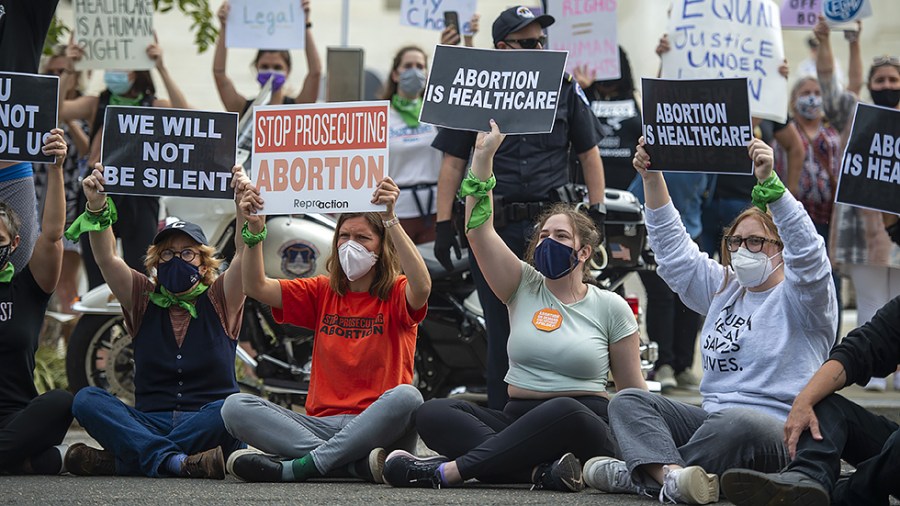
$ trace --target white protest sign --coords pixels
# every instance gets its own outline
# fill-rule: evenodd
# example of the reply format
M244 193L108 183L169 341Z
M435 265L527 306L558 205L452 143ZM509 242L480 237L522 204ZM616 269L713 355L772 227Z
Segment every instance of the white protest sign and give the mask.
M823 0L823 14L829 24L840 24L872 16L872 8L870 0Z
M462 34L467 35L472 35L471 20L477 9L477 0L402 0L400 11L401 25L440 31L444 30L444 12L449 11L457 12Z
M382 211L384 206L370 203L373 193L379 182L388 175L388 101L372 101L320 104L262 106L253 108L255 132L252 157L254 183L265 203L262 214L331 213Z
M153 25L153 0L148 0L74 0L75 21L73 30L76 43L84 49L84 56L76 66L79 70L86 69L148 70L154 68L154 62L146 54L147 47L154 42Z
M303 49L305 44L306 23L305 14L300 0L231 0L226 32L226 46L234 48L275 49Z
M752 116L783 122L786 118L788 102L787 79L781 76L778 70L784 59L779 7L770 0L745 0L730 2L711 0L674 0L668 30L672 49L662 57L662 79L747 78Z
M569 51L566 70L571 74L576 67L587 67L587 75L593 75L595 80L609 80L618 79L621 75L617 39L616 10L617 2L613 0L590 2L573 2L569 0L547 0L547 13L555 18L555 23L548 28L549 48L555 50Z

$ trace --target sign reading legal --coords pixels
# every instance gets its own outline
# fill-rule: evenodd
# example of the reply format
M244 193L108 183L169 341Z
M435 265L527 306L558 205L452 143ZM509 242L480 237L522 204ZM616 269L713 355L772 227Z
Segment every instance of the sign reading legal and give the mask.
M547 28L550 50L568 51L567 71L573 73L575 68L583 68L595 80L609 80L618 79L621 75L617 38L617 23L616 16L617 0L601 0L584 2L567 0L548 0L546 12L555 18L555 23Z
M75 65L79 69L111 69L148 70L154 68L154 62L146 54L147 47L154 42L153 21L153 0L74 0L75 21L74 28L74 40L84 51L83 58Z
M53 162L53 157L42 154L43 139L57 124L58 77L7 72L0 72L0 160L19 162Z
M226 32L226 46L234 48L293 49L305 48L306 24L305 14L300 0L231 0Z
M435 52L420 117L422 122L455 129L482 131L487 130L490 118L496 120L507 134L546 133L551 131L555 120L566 57L566 52L543 50L491 50L442 45L437 45Z
M112 194L217 198L233 198L233 192L230 188L231 170L235 161L237 114L205 111L138 107L108 106L106 111L101 149L106 191Z
M753 138L747 90L746 79L677 80L673 81L658 79L643 78L642 83L645 148L651 156L653 170L661 171L736 174L752 174L753 170L746 146Z
M444 12L450 11L457 12L460 24L459 31L464 35L473 35L471 20L477 9L477 0L402 0L400 11L400 19L401 25L441 31L445 29L444 22Z
M384 206L370 203L372 196L380 181L388 175L388 101L361 102L267 106L254 107L253 114L255 134L252 153L253 181L265 202L262 214L322 213L384 211Z
M836 195L836 202L900 215L900 111L882 107L858 103L849 139L843 157Z

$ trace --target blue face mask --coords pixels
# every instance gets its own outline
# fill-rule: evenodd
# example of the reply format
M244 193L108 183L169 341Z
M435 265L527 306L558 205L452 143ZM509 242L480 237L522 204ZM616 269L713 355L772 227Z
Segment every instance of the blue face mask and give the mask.
M572 248L553 239L548 237L543 240L535 249L534 254L534 264L536 269L547 278L552 279L558 279L566 275L570 272L580 263L578 259L576 251Z
M157 265L157 277L161 285L174 294L185 292L192 288L201 278L198 267L183 260L177 257L174 257L167 262L162 262Z
M113 71L109 70L104 73L104 82L109 91L117 95L123 95L129 91L133 84L129 79L128 72L120 71Z

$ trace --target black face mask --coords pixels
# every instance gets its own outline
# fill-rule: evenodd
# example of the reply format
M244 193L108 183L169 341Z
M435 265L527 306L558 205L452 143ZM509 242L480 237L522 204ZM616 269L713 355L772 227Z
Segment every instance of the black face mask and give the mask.
M8 262L11 251L11 243L0 246L0 269L4 268Z
M873 101L876 105L891 108L895 108L900 102L900 89L891 89L873 90L869 89Z

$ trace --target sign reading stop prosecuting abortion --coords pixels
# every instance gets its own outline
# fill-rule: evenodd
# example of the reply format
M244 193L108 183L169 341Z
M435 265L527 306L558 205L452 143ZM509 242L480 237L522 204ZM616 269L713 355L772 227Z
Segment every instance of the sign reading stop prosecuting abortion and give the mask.
M385 206L371 204L372 195L379 182L388 175L388 101L371 101L362 102L268 106L254 108L253 181L265 202L262 214L329 213L383 211Z

